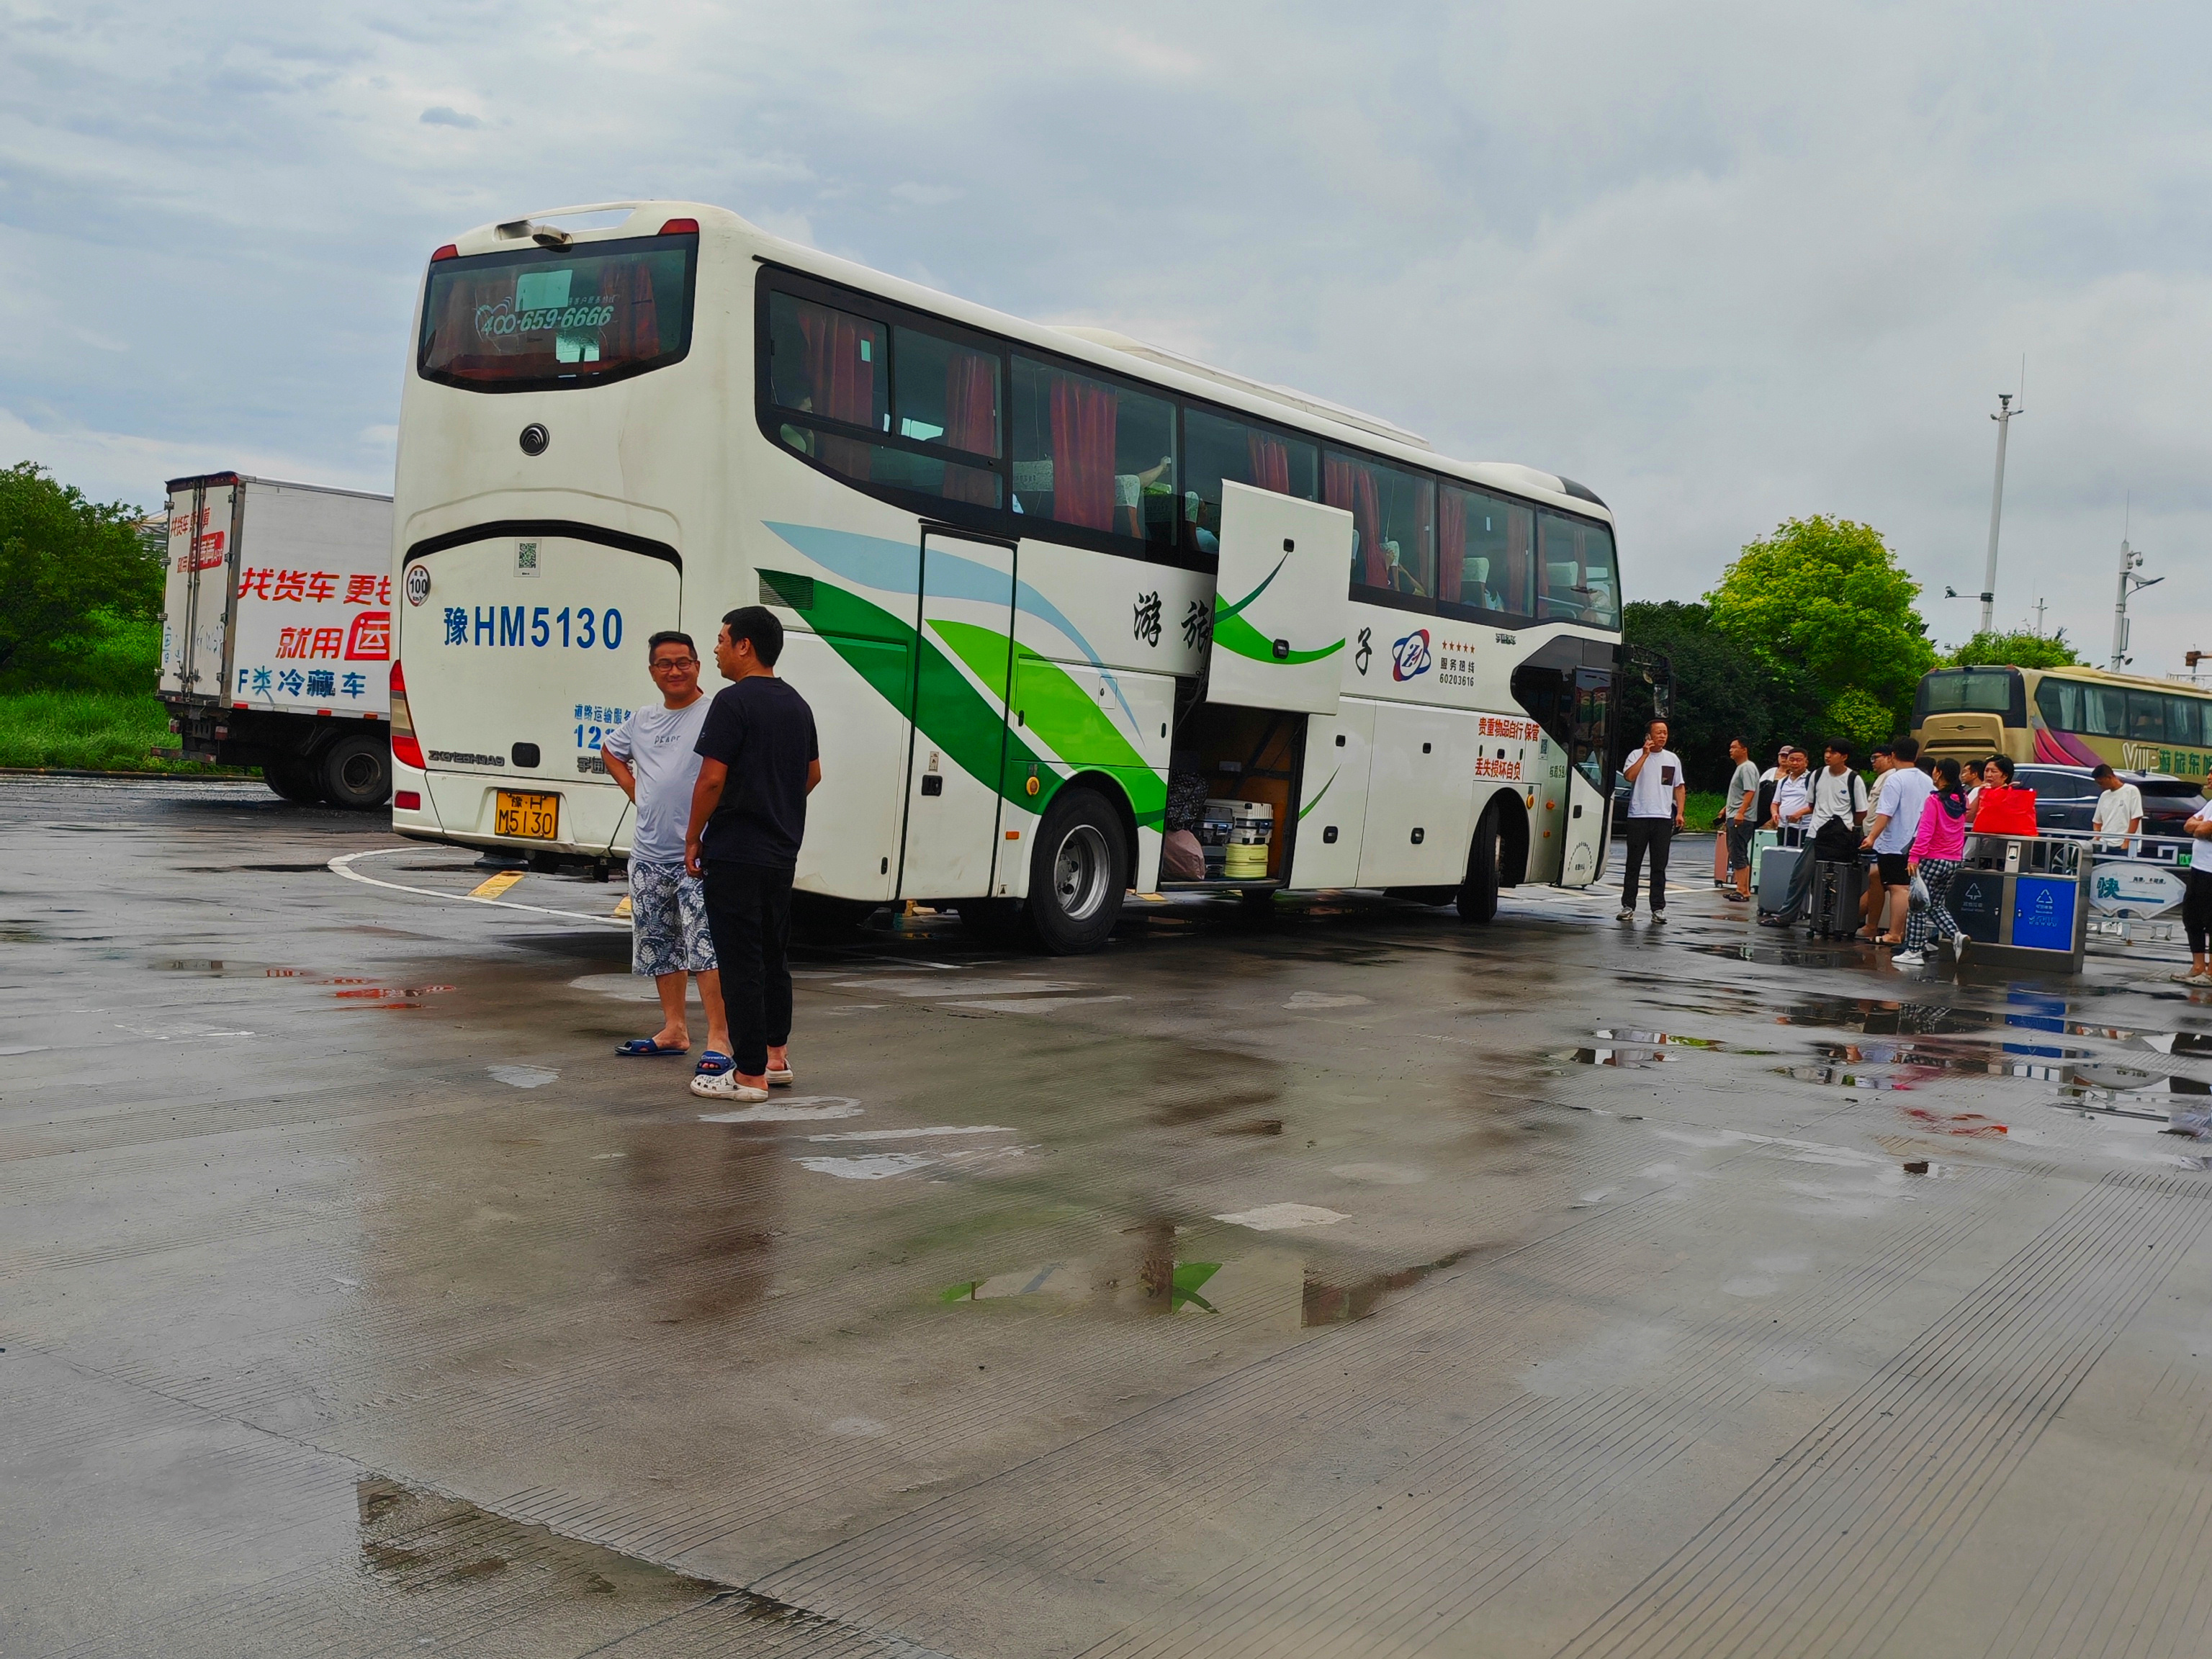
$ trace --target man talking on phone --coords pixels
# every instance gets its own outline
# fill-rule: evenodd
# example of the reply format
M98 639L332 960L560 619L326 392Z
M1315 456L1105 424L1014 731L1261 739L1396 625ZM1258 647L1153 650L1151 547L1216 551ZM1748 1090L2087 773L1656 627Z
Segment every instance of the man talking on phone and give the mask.
M1632 785L1626 825L1626 863L1620 921L1631 922L1634 918L1639 871L1649 854L1650 909L1655 924L1666 921L1666 875L1672 836L1682 827L1687 788L1680 759L1667 745L1670 730L1664 720L1650 721L1643 746L1630 757L1623 773Z

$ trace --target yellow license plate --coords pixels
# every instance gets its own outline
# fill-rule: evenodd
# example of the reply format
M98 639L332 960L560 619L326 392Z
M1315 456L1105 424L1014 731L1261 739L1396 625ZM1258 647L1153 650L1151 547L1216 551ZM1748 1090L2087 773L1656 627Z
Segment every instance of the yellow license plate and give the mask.
M559 796L556 793L500 791L496 792L495 830L497 835L525 838L550 840L556 839Z

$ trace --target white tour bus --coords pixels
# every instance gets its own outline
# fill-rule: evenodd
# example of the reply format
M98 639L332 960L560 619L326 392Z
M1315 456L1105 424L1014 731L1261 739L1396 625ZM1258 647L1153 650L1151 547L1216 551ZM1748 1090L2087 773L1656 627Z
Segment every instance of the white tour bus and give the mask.
M771 237L725 210L681 202L568 210L473 229L431 256L403 400L395 501L394 828L421 838L604 864L626 855L632 810L598 758L605 733L653 690L644 666L649 635L680 627L706 651L727 611L769 605L788 629L781 671L815 708L823 767L797 874L799 890L848 900L945 902L987 929L1024 928L1050 951L1096 949L1131 889L1384 889L1490 918L1501 884L1589 884L1604 860L1620 591L1609 511L1583 485L1521 465L1449 462L1392 424L1097 330L1035 325ZM1204 828L1208 881L1162 881L1163 834Z

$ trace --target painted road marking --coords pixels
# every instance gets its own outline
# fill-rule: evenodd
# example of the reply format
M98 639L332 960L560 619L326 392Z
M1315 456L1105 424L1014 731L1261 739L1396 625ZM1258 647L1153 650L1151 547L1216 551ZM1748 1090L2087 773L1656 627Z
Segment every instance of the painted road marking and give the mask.
M400 847L369 850L336 856L328 860L327 867L338 875L363 884L429 897L448 902L471 902L629 931L630 922L606 916L527 904L501 898L488 898L385 881L352 868L356 860L421 851L417 847Z
M500 897L521 880L527 872L506 871L492 875L471 891L469 897L489 899Z

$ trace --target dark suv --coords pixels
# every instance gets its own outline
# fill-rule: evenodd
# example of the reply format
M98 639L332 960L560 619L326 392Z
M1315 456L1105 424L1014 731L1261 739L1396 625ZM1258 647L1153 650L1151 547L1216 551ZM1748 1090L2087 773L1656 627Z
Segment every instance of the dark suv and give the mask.
M2036 791L2038 828L2087 832L2093 829L2093 811L2100 789L2088 769L2042 764L2023 764L2018 768L2015 784ZM2162 775L2122 771L2121 779L2137 787L2143 801L2144 836L2180 837L2185 834L2182 824L2205 803L2198 782Z

